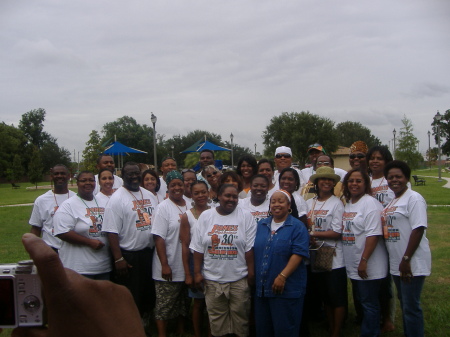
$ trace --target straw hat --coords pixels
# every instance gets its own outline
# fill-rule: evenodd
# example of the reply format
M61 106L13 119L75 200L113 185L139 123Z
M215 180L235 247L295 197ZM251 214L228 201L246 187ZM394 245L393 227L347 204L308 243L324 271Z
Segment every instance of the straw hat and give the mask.
M310 177L310 181L315 184L317 179L322 178L326 178L334 180L335 183L338 183L340 180L340 176L336 174L335 173L333 168L327 166L323 166L323 167L318 168L315 174Z

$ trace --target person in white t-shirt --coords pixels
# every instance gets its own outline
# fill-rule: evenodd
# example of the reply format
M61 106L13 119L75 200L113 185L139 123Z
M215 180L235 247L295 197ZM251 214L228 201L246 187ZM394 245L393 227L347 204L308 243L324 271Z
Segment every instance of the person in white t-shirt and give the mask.
M356 169L349 171L344 180L344 195L347 201L344 209L342 238L344 257L347 275L355 284L357 294L363 309L363 317L361 325L361 336L378 336L380 332L380 309L379 296L382 279L387 276L388 258L384 242L381 238L382 233L381 218L382 205L376 199L371 196L370 179L367 173Z
M97 159L97 163L96 167L98 171L99 171L103 169L107 169L111 171L114 175L114 179L113 190L114 191L121 187L123 184L123 179L118 176L114 174L115 168L115 164L113 158L108 154L100 154L100 155ZM100 186L98 180L98 175L95 175L96 185L96 186L94 190L94 195L96 195L100 190Z
M248 212L253 216L255 225L262 219L269 217L269 211L270 201L267 196L268 192L269 185L269 181L266 176L261 174L257 174L251 178L251 188L250 192L251 196L250 198L246 198L240 201L238 206Z
M256 231L252 215L237 207L238 201L238 190L232 185L221 185L218 194L219 206L205 211L199 217L190 246L194 253L194 277L196 285L201 288L204 283L205 296L210 323L212 336L223 336L229 334L235 334L239 336L248 336L250 305L250 285L254 284L254 262L253 247Z
M408 188L411 172L409 166L403 161L394 160L386 165L384 172L390 188L396 196L383 210L383 232L389 256L390 266L390 272L394 279L401 304L405 336L424 336L424 323L422 310L420 304L420 298L425 279L431 272L431 254L428 241L426 237L427 219L426 202L420 194Z
M151 232L152 219L157 203L155 196L145 189L140 187L141 175L138 165L133 162L126 162L123 168L124 185L112 195L106 207L103 225L103 231L107 232L110 248L113 256L115 276L114 281L127 287L130 291L142 316L153 308L154 300L154 289L152 275L152 260L154 244Z
M292 167L292 151L290 147L285 146L281 146L276 148L274 161L276 168L274 175L274 183L279 182L279 177L283 169ZM300 186L303 186L306 182L303 177L303 175L301 171L295 168L291 168L296 170L299 177L300 182Z
M335 186L340 180L340 176L335 173L332 167L324 166L317 169L316 173L310 177L310 181L314 184L317 193L315 197L306 201L308 208L308 224L310 228L310 236L318 245L321 240L324 246L335 247L335 252L332 261L332 270L323 272L316 273L313 277L317 280L319 290L327 312L328 321L330 328L330 336L339 336L345 317L347 306L347 280L343 252L341 236L342 236L342 217L344 210L344 206L341 200L333 194Z
M51 171L51 178L53 182L54 189L47 192L39 197L35 200L29 223L31 226L30 232L34 234L38 237L42 235L42 240L56 251L61 247L61 240L54 236L53 218L60 205L66 200L75 195L75 192L68 189L69 172L66 166L59 164L53 167Z
M167 190L166 177L168 173L174 170L177 170L177 164L174 158L173 158L169 156L163 158L160 169L162 173L162 177L160 179L160 188L158 192L157 191L158 195L159 202L167 198Z
M185 276L185 283L189 288L189 297L193 298L192 315L192 323L195 337L201 337L203 330L203 312L206 307L205 298L203 292L195 287L194 278L194 273L193 252L189 248L190 243L194 233L194 230L197 225L199 216L205 211L211 208L208 204L208 187L205 181L197 181L190 185L193 207L184 214L181 219L180 234L180 239L182 247L182 253Z
M184 184L183 177L179 171L171 171L166 176L166 181L168 189L168 198L159 204L154 217L151 232L155 241L156 253L153 257L153 263L152 276L155 282L156 300L154 314L159 335L162 336L166 334L167 321L174 318L178 318L178 333L183 334L183 322L189 311L189 304L187 294L187 288L184 282L185 276L182 259L182 249L180 239L180 224L182 215L188 210L184 196Z
M196 174L194 170L189 168L187 169L182 169L181 173L183 177L185 189L184 194L184 200L186 201L188 208L192 206L192 201L193 203L191 192L191 186L195 181L196 183L197 179Z
M299 218L299 220L306 224L306 216L308 209L305 200L301 197L299 193L299 189L301 185L301 180L298 174L298 170L289 167L282 170L279 176L279 188L288 191L293 197L291 203L291 207L293 211L293 216Z
M267 195L267 199L270 200L271 195L277 190L279 189L279 184L278 180L274 182L274 166L272 162L267 159L264 158L258 161L258 165L257 174L261 174L266 176L269 182L269 187ZM251 189L247 195L247 199L251 197Z
M97 178L98 183L100 186L100 191L96 194L96 198L99 199L106 201L104 202L105 206L109 200L109 199L114 192L115 190L113 189L114 181L114 176L112 172L107 169L103 169L98 173Z
M158 204L164 200L162 197L160 200L160 197L157 192L160 190L161 186L161 182L160 178L154 170L148 169L143 172L142 171L141 183L141 187L149 191L154 195L156 199Z
M97 280L109 280L109 274L111 270L111 262L106 234L102 232L102 226L105 204L95 198L93 194L95 183L94 173L87 171L82 171L77 177L78 194L63 202L54 217L54 223L55 235L62 240L61 248L59 254L64 267L71 269L89 278Z

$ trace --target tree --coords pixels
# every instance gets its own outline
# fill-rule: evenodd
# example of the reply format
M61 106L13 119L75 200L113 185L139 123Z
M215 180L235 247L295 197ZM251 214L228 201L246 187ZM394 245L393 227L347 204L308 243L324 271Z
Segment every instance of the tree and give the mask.
M51 137L48 133L43 131L44 126L43 121L44 123L46 113L45 109L39 108L40 109L35 109L23 114L21 119L19 123L19 129L22 130L29 143L41 149L45 142L51 139Z
M441 139L444 138L444 142L442 143L441 141L441 148L442 154L450 155L450 109L443 114L441 119L440 122L440 135ZM438 144L437 126L437 122L433 118L432 129L436 144Z
M24 148L27 143L27 140L22 131L12 125L8 125L3 122L0 125L0 175L4 177L8 168L10 168L16 155L19 155L23 161L23 152Z
M336 133L338 137L339 141L339 145L346 147L350 147L354 142L359 140L365 142L369 148L377 145L381 145L380 139L376 137L371 133L370 129L364 126L358 122L346 121L336 125Z
M24 173L24 169L22 165L22 161L20 156L17 153L14 157L12 164L6 171L6 175L8 180L13 183L19 181L22 177Z
M28 170L28 176L31 183L35 184L36 190L37 188L37 183L42 179L43 169L40 153L39 149L35 146L33 148L31 159L29 163Z
M49 140L45 141L41 149L41 156L43 168L46 171L48 171L57 164L62 164L69 168L71 161L71 155L69 151L63 147L60 148L52 136Z
M276 148L280 146L289 146L293 152L294 161L298 161L305 164L307 157L307 149L310 144L318 143L322 144L328 153L334 152L338 146L337 138L334 126L334 122L327 118L320 117L309 112L303 112L299 113L295 112L284 112L279 116L273 117L263 133L263 142L265 146L264 154L269 158L273 158Z
M423 160L423 158L419 151L417 150L418 140L413 133L413 126L411 120L406 117L406 114L402 120L403 126L400 130L400 135L397 148L396 146L395 157L396 159L405 161L412 169L418 169L419 165Z
M140 163L153 163L154 159L153 154L153 129L145 124L141 125L133 118L128 116L124 116L113 122L106 123L103 127L102 133L104 134L102 141L115 138L122 143L127 146L147 152L147 154L130 154L125 161L134 161ZM158 148L157 158L161 158L160 153Z
M429 149L426 152L426 156L427 160L430 164L434 164L437 162L438 158L438 148L436 147Z
M86 146L83 152L83 159L84 169L90 171L95 172L96 168L97 160L98 156L104 151L105 147L101 143L101 138L99 134L96 130L92 130L89 136L89 140L86 142Z

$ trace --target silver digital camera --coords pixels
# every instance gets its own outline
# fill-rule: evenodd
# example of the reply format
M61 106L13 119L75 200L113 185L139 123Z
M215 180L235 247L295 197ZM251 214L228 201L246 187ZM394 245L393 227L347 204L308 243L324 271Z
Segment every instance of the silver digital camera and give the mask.
M7 328L37 326L43 325L43 303L41 289L41 283L35 267L32 260L27 260L12 264L0 264L0 328Z

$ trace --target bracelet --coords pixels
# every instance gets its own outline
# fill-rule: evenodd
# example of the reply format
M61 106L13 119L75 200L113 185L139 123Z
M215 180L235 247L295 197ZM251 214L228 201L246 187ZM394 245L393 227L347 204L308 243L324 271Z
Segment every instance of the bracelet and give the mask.
M119 262L124 261L124 257L122 255L122 257L118 259L113 263L118 263Z
M280 276L284 278L286 281L287 277L287 276L280 272L279 275Z
M367 260L366 258L362 256L361 259L367 262L368 262L368 258Z

